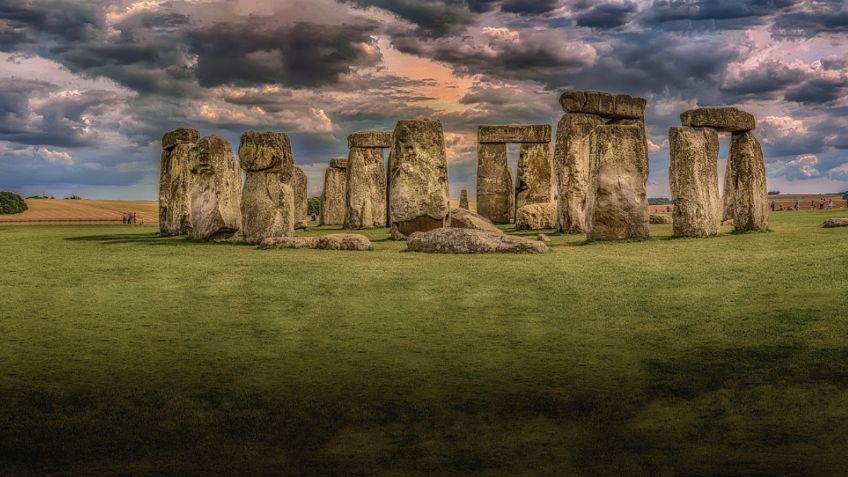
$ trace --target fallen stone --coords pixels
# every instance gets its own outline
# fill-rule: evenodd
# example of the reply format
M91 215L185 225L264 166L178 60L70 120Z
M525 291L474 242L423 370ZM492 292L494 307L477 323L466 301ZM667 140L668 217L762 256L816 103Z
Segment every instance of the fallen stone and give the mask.
M557 127L556 145L554 159L558 188L557 195L559 203L559 226L561 231L574 234L586 232L586 207L589 190L590 168L590 135L595 129L604 125L603 119L595 115L566 113L560 120Z
M378 148L362 148L356 147L351 149L348 161L347 174L345 228L361 228L384 227L386 216L386 176L382 150Z
M321 217L320 221L322 225L342 225L344 222L346 206L347 176L347 158L335 158L330 161L329 167L325 171L324 187L321 198Z
M358 132L348 135L348 149L357 148L390 148L392 145L392 131L366 131L364 132Z
M463 254L474 253L541 253L549 251L547 246L544 242L508 235L500 235L481 230L454 228L444 228L423 232L415 232L407 238L407 248L411 251L429 253Z
M468 210L469 208L468 193L466 189L462 189L460 195L459 206L460 208Z
M673 236L678 237L698 237L718 234L721 225L722 207L719 189L717 168L719 149L717 130L709 128L672 127L669 131L670 164L669 169L669 181L673 204Z
M392 235L395 239L403 239L417 231L425 231L445 227L449 221L448 179L444 137L441 121L424 119L420 120L398 121L393 134L394 143L391 153L391 182L390 192Z
M493 143L549 143L551 140L551 129L550 125L505 125L501 126L478 126L478 144Z
M825 221L823 226L826 228L844 227L848 227L848 218L830 218Z
M700 108L687 111L681 114L681 121L683 126L698 127L709 127L724 132L743 132L755 129L756 124L754 116L749 113L745 112L734 107L712 107L708 108Z
M461 228L481 230L487 231L496 234L504 234L501 230L489 220L482 216L462 208L455 208L451 210L450 217L450 227L455 228Z
M198 144L198 159L191 172L192 176L190 189L192 226L191 235L196 240L223 240L231 238L240 230L242 221L241 212L241 174L230 144L224 139L215 135L201 138Z
M520 150L517 173L515 206L517 210L526 205L535 204L547 204L552 200L553 186L553 170L549 144L522 144Z
M482 216L496 223L508 223L512 220L514 212L514 192L512 176L508 165L506 144L478 144L477 177L476 181L477 193L477 212Z
M365 236L357 234L338 233L340 234L331 234L319 237L289 237L287 236L266 238L261 242L260 247L265 249L274 248L292 248L299 249L303 248L329 250L360 251L370 250L372 247L370 240Z
M551 241L549 237L545 234L538 234L537 239L538 241L547 243Z
M590 138L592 172L590 191L587 204L587 236L589 240L643 239L649 237L649 213L647 204L646 189L648 174L648 161L646 136L641 125L606 125L593 131Z
M180 128L164 134L162 140L162 152L160 158L159 221L160 235L180 235L190 233L192 228L191 211L191 170L195 167L198 158L197 145L199 138L199 132L193 129Z
M557 229L557 205L554 201L544 204L532 204L523 206L517 210L515 224L515 230L536 230Z
M650 214L649 219L649 224L672 224L673 220L671 216L663 214Z
M759 141L749 132L733 133L730 150L729 161L735 174L735 182L733 186L733 204L732 216L735 231L766 231L768 227L768 214L769 210L765 169L762 151Z
M242 229L245 241L249 243L259 243L267 237L291 236L294 230L295 214L294 194L291 183L294 168L289 139L286 134L269 132L247 132L242 135L239 149L240 165L246 171L242 196Z
M626 118L639 119L644 117L644 110L647 103L645 99L624 94L613 94L597 91L565 91L560 97L560 103L564 111L568 113L580 113L597 115L606 118Z

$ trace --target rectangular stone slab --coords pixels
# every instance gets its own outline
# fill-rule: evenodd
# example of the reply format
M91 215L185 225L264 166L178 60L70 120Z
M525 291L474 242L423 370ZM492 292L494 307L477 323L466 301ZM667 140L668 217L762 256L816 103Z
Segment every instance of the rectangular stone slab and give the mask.
M363 132L357 132L349 135L347 139L348 141L348 148L360 147L365 148L389 148L392 144L392 131L365 131Z
M718 234L720 228L722 207L718 181L718 157L719 151L718 132L711 128L672 127L669 131L670 162L669 169L669 185L674 206L673 211L673 234L677 237L700 237Z
M344 222L346 206L347 176L347 158L335 158L330 161L329 167L325 171L324 187L321 198L321 225L342 225Z
M198 159L191 173L191 217L192 223L191 236L197 240L223 240L233 237L241 229L241 196L242 192L241 173L229 142L221 137L212 135L202 138L198 144Z
M347 172L346 202L344 228L368 228L385 226L386 214L386 176L382 148L362 148L356 147L350 149Z
M683 126L698 127L710 127L723 132L743 132L755 129L756 124L754 116L751 114L733 107L711 107L709 108L700 108L687 111L681 114L681 122Z
M179 129L164 134L162 141L163 146L160 158L159 215L159 227L161 235L180 235L190 233L192 228L191 213L191 170L195 168L198 158L197 142L199 138L198 131L191 129Z
M538 204L546 204L552 201L552 185L553 171L549 144L522 144L520 149L516 181L515 217L517 217L517 211L525 205Z
M735 181L733 195L733 214L734 227L735 231L768 231L768 216L769 212L766 177L763 155L759 141L755 138L751 132L734 133L731 142L729 159L735 172Z
M603 126L604 120L596 115L573 113L565 113L557 125L556 142L554 157L554 167L557 179L557 196L559 204L559 229L566 233L585 233L587 229L585 220L587 196L589 192L590 156L589 137L592 131L598 127Z
M484 125L478 127L478 143L549 143L551 140L551 129L550 125L504 125L490 126Z
M568 113L580 113L597 115L605 118L640 119L644 117L644 112L647 102L644 98L636 97L625 94L614 94L597 91L566 91L561 94L560 103L564 111Z
M508 164L506 143L480 143L478 147L477 176L476 180L477 202L477 213L495 223L510 223L513 212L514 189L512 177Z
M245 242L259 244L264 238L291 236L294 230L294 215L295 211L293 190L289 182L285 181L281 173L264 171L247 171L243 187L242 200L242 228Z
M308 223L308 190L307 177L304 171L298 167L294 167L291 183L294 197L294 220L296 229L305 229Z

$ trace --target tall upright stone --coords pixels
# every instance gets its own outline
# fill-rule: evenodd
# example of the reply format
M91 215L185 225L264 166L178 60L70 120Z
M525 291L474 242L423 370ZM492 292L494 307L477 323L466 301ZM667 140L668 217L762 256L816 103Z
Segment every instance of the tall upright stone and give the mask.
M443 130L441 121L424 119L400 121L396 125L393 136L390 200L391 208L392 236L396 239L404 239L416 231L426 231L447 226L450 218L447 164Z
M295 213L294 194L291 184L294 167L289 137L284 133L248 131L242 134L239 148L240 166L245 172L245 179L242 197L242 228L246 243L260 243L264 238L288 236L293 234Z
M308 222L308 190L307 177L303 170L298 167L294 167L291 185L293 190L295 207L294 212L295 229L306 229Z
M467 210L469 210L469 207L468 194L466 189L462 189L460 195L459 204L459 208Z
M507 157L507 147L505 143L479 143L478 148L477 177L476 181L477 193L477 213L495 223L507 223L511 221L514 213L514 193L512 175L509 169Z
M647 144L644 128L638 124L608 124L594 130L590 136L590 159L591 163L590 182L586 219L588 228L587 235L589 240L643 239L649 237L649 213L646 193L648 173L648 163Z
M719 190L717 165L719 151L718 134L716 130L711 128L675 127L669 129L670 158L669 182L673 203L673 235L679 237L698 237L718 234L721 224L722 205Z
M735 190L737 179L737 171L736 173L734 162L728 157L725 168L724 186L722 193L722 221L730 220L734 220L735 196Z
M346 206L347 176L347 158L335 158L330 160L329 165L325 172L324 187L321 198L321 218L320 220L322 225L342 225L344 222Z
M766 231L768 227L768 203L766 177L763 155L760 143L750 131L733 133L731 143L729 161L732 165L735 180L733 186L733 214L734 227L736 231Z
M517 175L515 206L516 211L526 205L551 203L553 188L552 179L553 171L549 143L523 143L520 147Z
M590 175L590 157L589 136L594 129L604 124L604 120L600 116L578 113L567 113L562 116L557 126L554 162L557 179L557 196L559 207L559 224L560 230L566 233L584 233L587 229L585 217Z
M347 172L346 201L346 208L344 224L344 228L361 228L384 227L386 215L386 185L384 160L381 148L371 147L352 147L349 153Z
M222 240L230 238L237 234L241 227L241 177L240 170L229 142L218 136L203 137L198 144L198 159L191 171L190 199L192 223L191 236L199 240Z
M191 171L197 161L197 146L200 136L197 130L185 128L181 128L165 133L162 139L162 152L160 158L159 224L161 235L178 235L190 233L192 228L190 187L191 181Z

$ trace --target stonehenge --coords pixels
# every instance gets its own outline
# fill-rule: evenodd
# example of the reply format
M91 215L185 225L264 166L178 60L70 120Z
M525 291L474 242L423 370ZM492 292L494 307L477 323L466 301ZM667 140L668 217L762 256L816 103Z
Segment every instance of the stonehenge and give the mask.
M348 158L333 158L330 162L325 172L325 177L323 190L321 198L320 225L342 225L345 219L347 186L347 170Z
M558 228L564 233L586 233L590 240L640 239L648 237L648 215L646 193L648 171L647 140L644 123L645 99L623 94L613 94L595 91L566 91L560 97L560 104L564 112L557 126L554 156L558 204Z
M231 238L241 229L241 174L229 142L217 135L201 138L197 146L197 159L191 171L190 192L190 202L192 227L190 233L193 238L199 240L219 240Z
M344 224L344 228L361 228L382 227L386 225L387 211L386 196L386 174L383 156L383 149L391 147L392 133L379 131L367 131L352 134L348 136L349 155L347 165L347 175Z
M517 209L525 205L551 202L553 190L553 170L550 150L551 130L550 125L514 125L492 126L478 126L477 197L477 212L495 223L506 223L513 220ZM520 143L520 155L514 189L513 182L507 159L507 143Z
M197 144L201 137L197 130L185 128L180 128L163 134L162 142L162 151L160 159L159 212L159 221L160 235L180 235L190 233L192 227L190 193L191 171L197 159Z
M303 170L298 167L294 167L293 170L292 183L291 181L294 197L294 229L306 229L308 221L308 192L307 178Z
M394 129L391 156L390 185L389 191L390 215L392 238L404 240L414 232L427 231L447 226L449 222L448 177L444 135L441 122L437 120L423 119L399 121Z
M240 166L245 172L242 199L242 228L245 242L259 244L264 238L290 236L294 231L295 213L294 192L291 184L294 168L290 142L288 136L282 133L249 131L242 134L239 148Z

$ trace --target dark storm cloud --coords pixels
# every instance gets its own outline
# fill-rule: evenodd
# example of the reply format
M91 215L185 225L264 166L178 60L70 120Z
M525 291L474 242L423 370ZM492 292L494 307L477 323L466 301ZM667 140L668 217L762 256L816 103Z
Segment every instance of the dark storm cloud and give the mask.
M376 7L392 13L405 20L414 24L425 34L432 37L441 37L455 30L459 27L472 24L476 13L489 9L493 1L478 0L469 2L456 0L338 0L361 8Z
M787 100L812 105L829 103L845 97L848 92L848 79L833 79L819 78L807 81L802 84L787 91L784 97Z
M539 15L549 13L558 7L558 0L505 0L501 6L501 11L509 13L514 13L527 16L532 15Z
M840 0L811 1L806 9L782 13L776 17L773 27L773 32L776 36L785 37L803 37L807 38L824 33L848 33L848 11L845 7L844 2Z
M742 98L769 98L774 97L775 93L782 91L790 86L799 84L807 78L807 74L800 69L791 67L782 62L775 60L769 60L733 79L722 84L720 88L722 92Z
M600 29L607 29L616 28L627 24L630 20L630 16L637 11L637 6L634 2L610 3L586 2L582 1L572 6L575 10L572 15L578 26Z
M18 43L39 41L39 35L48 35L64 41L73 42L86 41L94 39L98 36L104 25L104 18L102 12L95 2L73 2L54 0L31 1L23 0L5 0L0 3L0 19L5 21L23 35L18 37Z
M738 28L748 25L762 23L766 17L793 6L796 2L792 0L668 0L670 1L654 2L642 19L643 24L650 25L656 25L674 22L716 22L725 27Z

